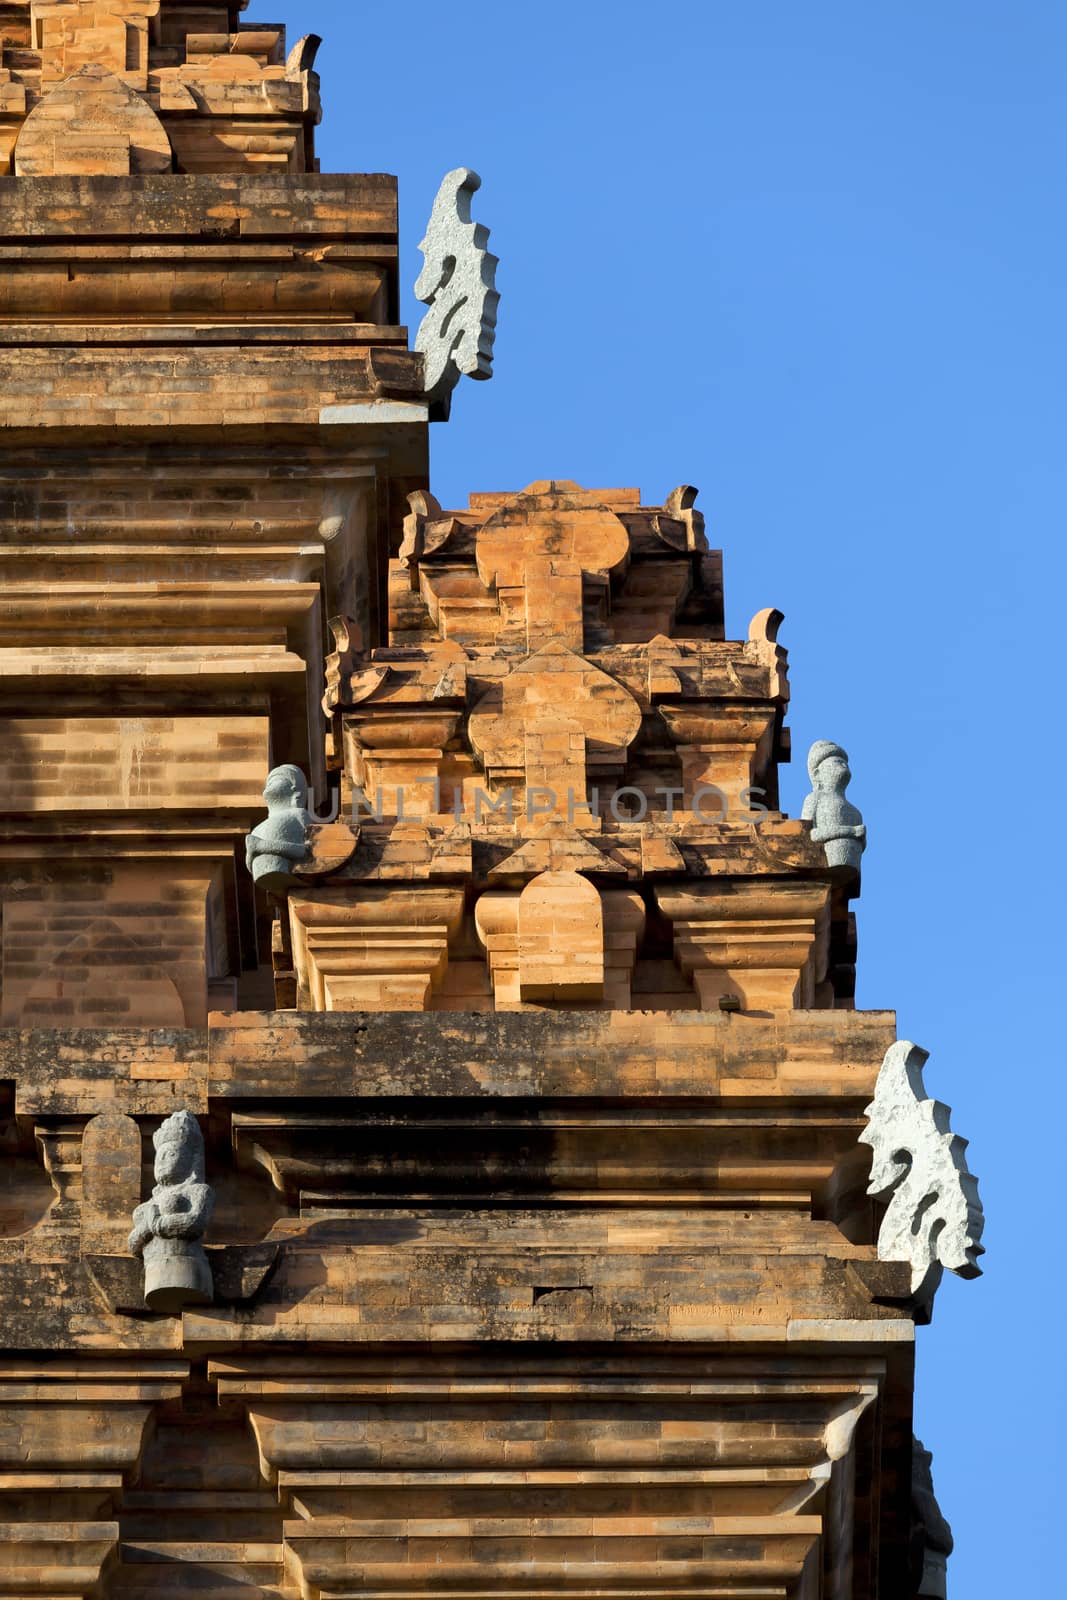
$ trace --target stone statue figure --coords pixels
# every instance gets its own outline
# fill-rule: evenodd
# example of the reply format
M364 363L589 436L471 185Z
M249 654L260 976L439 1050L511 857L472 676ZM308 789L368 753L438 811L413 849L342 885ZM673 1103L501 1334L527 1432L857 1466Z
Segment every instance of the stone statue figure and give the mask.
M930 1306L945 1267L963 1278L978 1278L984 1217L975 1177L969 1170L965 1154L967 1142L951 1132L949 1107L926 1096L923 1074L927 1053L908 1041L897 1041L887 1051L877 1082L874 1100L866 1107L867 1125L859 1141L871 1147L873 1158L867 1193L888 1203L877 1242L880 1260L910 1262L912 1270L912 1294L917 1306Z
M494 284L498 258L488 250L489 230L471 220L472 197L482 184L479 175L464 166L446 175L436 196L426 234L420 246L426 262L415 286L416 298L430 306L415 337L415 349L424 356L426 394L434 419L448 419L452 391L463 374L481 380L491 378L499 295Z
M845 749L830 741L818 741L810 749L807 768L814 788L803 804L802 818L813 823L812 840L823 845L830 867L845 866L858 870L866 847L867 833L861 812L845 797L852 776Z
M196 1117L183 1109L166 1120L152 1137L156 1153L154 1173L156 1182L151 1199L135 1208L129 1246L132 1253L143 1258L145 1269L145 1302L153 1311L176 1312L188 1306L211 1304L213 1299L213 1281L210 1265L201 1241L210 1221L214 1204L214 1190L206 1183L204 1140Z
M913 1441L912 1516L914 1559L918 1585L916 1592L920 1600L947 1600L947 1564L954 1548L952 1531L938 1504L932 1474L932 1455L917 1438Z
M293 882L293 867L308 856L307 831L315 821L307 809L308 787L303 773L295 766L283 765L269 773L263 796L270 815L247 837L246 862L255 882L268 890L282 890Z

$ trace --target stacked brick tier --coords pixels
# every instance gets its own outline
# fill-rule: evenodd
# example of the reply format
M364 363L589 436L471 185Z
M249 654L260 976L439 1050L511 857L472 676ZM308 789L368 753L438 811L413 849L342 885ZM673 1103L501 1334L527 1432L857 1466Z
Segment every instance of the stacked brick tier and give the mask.
M0 408L0 709L5 816L0 824L3 1022L204 1024L209 1006L267 999L256 970L270 961L270 909L258 913L239 859L268 767L279 761L300 762L323 795L326 784L321 695L327 617L349 611L372 633L383 624L386 550L399 543L407 496L425 477L428 433L419 359L408 352L406 330L397 326L397 205L392 178L233 176L11 179L0 222L0 344L7 371Z
M830 867L809 826L778 811L778 763L789 758L787 658L777 642L780 613L760 612L743 642L724 640L720 554L709 550L692 489L679 489L662 508L643 506L637 490L586 491L573 484L540 483L517 495L474 496L468 513L445 514L427 494L415 493L400 552L390 563L389 643L364 651L356 625L335 623L338 649L326 664L331 764L339 773L345 818L311 833L310 854L283 906L278 936L278 1004L314 1010L492 1010L595 1005L611 1010L746 1009L848 1006L854 989L856 872Z
M33 1230L0 1242L0 1336L6 1348L37 1352L6 1360L7 1427L0 1441L0 1512L10 1573L41 1561L48 1538L55 1594L92 1594L97 1562L103 1595L232 1593L293 1596L689 1593L862 1600L913 1593L907 1586L913 1333L906 1267L879 1263L856 1140L893 1023L892 1015L801 1011L774 1017L573 1013L462 1018L253 1016L214 1019L208 1032L12 1033L0 1038L0 1075L9 1082L10 1209L38 1219L47 1203L30 1151L37 1140L60 1198ZM151 1129L179 1104L200 1115L220 1204L209 1240L217 1304L174 1319L145 1311L139 1265L124 1252L129 1209L141 1193L140 1151Z

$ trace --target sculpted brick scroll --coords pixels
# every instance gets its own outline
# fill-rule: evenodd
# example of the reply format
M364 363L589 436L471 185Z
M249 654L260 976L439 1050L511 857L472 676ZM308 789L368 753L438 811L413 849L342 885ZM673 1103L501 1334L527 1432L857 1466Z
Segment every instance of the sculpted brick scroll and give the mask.
M770 697L789 701L788 668L788 654L778 641L779 631L785 619L783 613L775 607L761 609L750 622L746 652L746 657L768 671L767 690Z
M15 174L26 177L75 176L85 173L115 177L170 172L174 159L168 135L156 113L121 77L92 62L56 87L29 115L14 147Z
M558 640L579 651L584 648L584 590L586 580L606 586L609 574L623 570L630 555L630 539L625 525L616 512L589 502L574 483L537 483L492 514L477 534L477 573L485 585L496 590L500 604L503 635L521 637L531 653L550 640Z
M897 1041L887 1051L877 1082L875 1098L866 1109L868 1123L859 1140L874 1152L867 1193L888 1204L878 1237L879 1258L885 1261L909 1261L912 1269L912 1295L917 1305L930 1306L945 1268L964 1278L978 1278L984 1218L976 1180L966 1161L967 1142L951 1132L949 1107L926 1096L922 1071L929 1054L909 1041Z
M610 676L556 639L522 662L476 706L469 719L468 731L471 744L491 781L525 789L526 813L562 816L593 827L587 796L588 783L600 774L622 773L627 751L641 729L641 709L632 694Z

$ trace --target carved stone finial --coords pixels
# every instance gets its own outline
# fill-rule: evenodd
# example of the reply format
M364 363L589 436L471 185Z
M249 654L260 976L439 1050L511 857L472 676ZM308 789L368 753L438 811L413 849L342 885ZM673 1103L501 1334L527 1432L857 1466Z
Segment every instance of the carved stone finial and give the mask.
M489 230L471 219L471 199L482 183L479 175L464 166L447 174L436 196L426 234L420 246L426 262L415 286L416 297L430 307L416 335L415 348L425 360L425 391L435 419L448 419L452 392L463 374L483 380L491 377L499 295L494 284L498 258L488 250Z
M802 818L813 823L812 840L824 846L828 863L832 867L844 866L858 871L867 841L867 832L861 812L845 797L852 776L846 751L840 746L828 741L818 741L810 749L807 769L814 789L804 803Z
M705 532L705 520L703 514L695 508L699 492L695 486L681 485L673 490L666 500L664 506L664 516L682 522L686 528L687 548L692 551L706 552L708 547Z
M247 866L257 884L268 890L281 891L294 881L293 867L308 858L307 832L315 820L307 810L308 792L307 781L298 767L283 764L269 774L263 795L270 815L247 837L246 858Z
M918 1439L913 1439L912 1494L912 1514L913 1538L916 1551L915 1567L921 1562L921 1572L916 1593L920 1600L947 1600L947 1562L955 1547L952 1531L938 1504L932 1474L932 1455Z
M323 42L322 37L312 32L301 37L288 53L285 70L286 81L299 82L303 74L311 72L314 68L315 60Z
M866 1107L867 1126L859 1140L874 1151L868 1194L889 1203L878 1239L879 1259L911 1262L912 1293L917 1305L926 1306L933 1300L944 1267L967 1279L982 1275L978 1265L984 1221L977 1183L966 1162L967 1142L950 1131L950 1108L927 1097L922 1074L928 1053L908 1041L897 1041L888 1050L879 1074L874 1101Z
M214 1190L206 1183L204 1140L197 1120L189 1111L180 1111L166 1120L153 1136L156 1181L152 1198L135 1209L129 1243L130 1252L143 1258L145 1267L145 1303L152 1309L173 1314L187 1307L213 1303L212 1271L201 1242L210 1221L214 1205Z

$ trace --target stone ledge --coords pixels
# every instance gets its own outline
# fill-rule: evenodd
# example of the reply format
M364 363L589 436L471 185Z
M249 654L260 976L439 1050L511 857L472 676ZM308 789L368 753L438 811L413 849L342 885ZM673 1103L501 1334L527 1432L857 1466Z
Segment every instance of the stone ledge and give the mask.
M896 1032L891 1012L785 1012L763 1018L696 1012L571 1012L563 1013L430 1013L326 1014L283 1012L212 1014L207 1031L166 1029L0 1030L0 1078L16 1082L18 1115L91 1116L109 1108L145 1116L167 1114L179 1104L204 1113L209 1101L356 1098L646 1098L656 1103L695 1097L769 1105L791 1098L817 1103L843 1100L861 1108L872 1093L881 1061Z
M294 233L330 236L396 234L398 225L397 179L383 174L262 175L237 173L116 177L73 177L23 178L7 187L0 219L0 239L11 240L30 235L40 242L57 236L76 238L199 236L207 243L227 239L281 237Z

